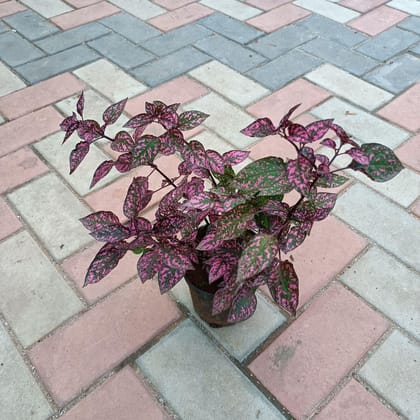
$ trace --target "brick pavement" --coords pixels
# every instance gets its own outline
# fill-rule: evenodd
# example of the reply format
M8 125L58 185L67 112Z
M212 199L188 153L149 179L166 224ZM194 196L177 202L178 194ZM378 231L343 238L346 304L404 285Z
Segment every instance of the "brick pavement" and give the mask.
M58 418L120 420L179 418L184 419L373 419L420 418L420 116L420 3L416 0L106 0L0 0L0 359L0 417L5 420ZM263 289L255 317L241 325L214 331L203 327L193 311L186 288L179 284L170 295L161 297L154 282L142 285L136 280L135 257L131 256L104 282L82 290L81 285L85 269L98 247L76 220L92 210L106 209L120 213L121 199L131 178L114 172L92 191L87 189L92 171L112 150L98 146L72 178L68 176L67 153L61 145L58 122L73 110L77 95L84 88L89 116L97 118L110 102L129 97L124 119L141 111L145 100L180 101L188 109L199 109L212 115L194 136L222 152L233 146L251 149L251 160L270 153L287 154L287 149L274 146L269 138L255 142L238 132L254 118L266 115L276 119L291 105L303 101L298 120L333 117L360 141L381 141L394 149L407 168L393 181L381 186L356 175L342 190L332 217L318 225L309 240L293 254L301 281L301 302L296 319L289 319L267 300ZM170 171L176 170L176 158L163 158L160 163Z

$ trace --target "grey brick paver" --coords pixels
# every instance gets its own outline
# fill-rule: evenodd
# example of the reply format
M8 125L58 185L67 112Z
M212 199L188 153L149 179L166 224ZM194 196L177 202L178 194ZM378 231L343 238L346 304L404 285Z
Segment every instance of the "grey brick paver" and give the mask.
M121 36L114 33L106 35L98 39L88 42L88 45L109 59L125 69L133 68L150 61L154 59L154 55L137 46Z
M8 31L10 29L4 22L0 21L0 33L2 33Z
M223 63L241 72L246 72L267 60L263 57L255 52L219 35L212 35L214 36L199 41L194 44L199 49L217 59Z
M303 50L356 75L359 76L371 70L379 64L378 62L370 58L346 48L336 42L320 38L317 38L307 43L300 47Z
M249 420L257 418L261 420L282 420L283 416L266 398L211 342L190 320L184 322L155 346L137 359L137 363L140 369L160 391L163 396L183 419L218 420L234 419Z
M123 36L132 42L138 44L150 38L157 36L161 33L159 30L137 18L127 13L122 12L100 20L99 22Z
M68 5L61 0L20 0L22 3L36 11L38 13L47 18L50 18L73 10L73 8Z
M48 20L33 12L29 10L9 16L4 19L8 24L28 39L32 41L52 34L59 31L59 30L55 25L51 24Z
M377 60L385 61L399 53L405 50L420 39L420 37L414 33L403 30L393 26L392 28L385 31L365 42L355 49L358 51Z
M13 67L38 59L44 55L44 53L32 44L16 33L9 31L0 35L0 42L1 60Z
M206 62L211 60L211 57L192 47L188 46L157 60L146 64L131 71L131 74L141 82L143 82L153 87L170 80Z
M35 61L20 66L16 68L16 71L32 84L48 78L75 68L93 61L100 56L93 50L84 45L80 45Z
M420 43L417 44L417 45L411 48L410 47L410 51L418 55L420 55Z
M400 28L414 32L420 35L420 17L414 16L409 16L397 25L400 27Z
M199 24L203 25L211 30L239 43L245 44L263 35L263 32L245 23L232 18L221 13L213 13L213 14L199 21Z
M58 33L38 41L35 44L49 54L53 54L83 43L107 34L111 31L109 29L95 22L94 22L72 29Z

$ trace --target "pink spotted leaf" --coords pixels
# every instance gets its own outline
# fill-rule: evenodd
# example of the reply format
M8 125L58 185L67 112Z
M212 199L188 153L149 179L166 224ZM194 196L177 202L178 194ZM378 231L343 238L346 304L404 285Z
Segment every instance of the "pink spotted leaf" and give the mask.
M71 175L74 171L80 164L86 156L88 154L89 150L90 147L88 142L84 141L83 142L79 142L70 154L70 173Z
M279 124L279 129L282 129L286 127L290 124L289 119L290 117L293 113L301 104L297 104L288 110L288 111L282 118Z
M115 167L120 173L124 173L130 171L131 167L131 153L124 153L118 157L117 161L113 162Z
M84 100L84 92L82 92L77 102L76 109L77 109L77 113L79 114L82 119L83 117L84 105L85 101Z
M227 166L233 166L241 163L249 156L250 152L248 151L233 150L231 151L225 152L223 155L224 165Z
M128 189L124 203L123 210L125 216L130 219L136 217L140 211L144 209L150 201L154 193L148 189L148 177L134 177Z
M104 112L102 117L104 122L108 125L114 124L118 119L121 115L123 111L126 104L128 98L126 98L122 100L109 106Z
M295 124L293 123L288 126L288 134L287 136L288 140L299 143L305 144L311 142L311 138L306 129L306 128L299 124Z
M91 214L80 219L79 219L83 226L91 232L102 228L108 226L120 223L118 216L113 213L109 211L100 211Z
M241 289L236 293L235 297L232 302L230 312L229 310L228 322L233 323L246 320L253 315L256 309L257 305L257 299L255 295L255 290L254 290L244 284Z
M91 188L92 188L102 179L110 172L114 165L114 163L112 160L109 160L102 162L96 169L91 182L90 187Z
M161 264L160 256L156 249L157 248L153 248L148 250L142 254L137 263L137 269L140 280L144 283L145 281L150 279L157 273L160 268L160 262Z
M160 141L158 137L151 135L144 135L138 140L136 144L133 148L131 152L131 168L152 163L155 158L159 152L160 146Z
M223 241L219 240L216 240L215 237L216 236L215 232L210 232L206 234L206 235L200 242L196 248L197 250L206 251L210 251L214 249L218 248L222 245Z
M289 160L287 164L287 178L290 183L294 186L297 191L306 196L309 192L311 180L311 172L312 166L306 158L301 157L297 159Z
M217 152L213 150L207 150L206 152L207 168L213 172L220 173L218 174L223 174L224 172L224 160L222 156Z
M79 122L77 130L77 132L80 138L90 143L99 138L103 136L104 132L102 128L100 126L97 121L93 120L86 120Z
M153 117L150 115L146 113L142 113L133 117L128 121L124 124L124 127L131 128L136 128L145 126L153 122Z
M272 122L269 118L260 118L250 124L245 128L241 130L241 133L249 137L263 137L275 134L276 132L276 128Z
M365 152L362 149L358 148L352 148L348 150L345 153L352 157L353 160L357 163L364 166L368 166L369 164L369 158Z
M178 121L178 129L182 131L185 131L190 130L198 126L207 119L209 115L199 111L188 111L181 114L180 115Z
M333 120L331 119L327 119L325 120L320 120L309 124L305 127L308 134L311 140L312 141L316 141L321 139L328 131L331 127Z
M213 298L212 315L216 315L220 313L229 309L235 296L235 293L237 286L233 284L234 285L228 285L221 288L217 290Z
M329 138L327 138L323 140L319 143L329 148L335 149L337 148L337 144L336 143L333 139Z
M114 140L111 144L111 149L115 151L122 152L130 152L134 146L135 145L135 141L134 140L128 132L124 131L119 131L116 135Z

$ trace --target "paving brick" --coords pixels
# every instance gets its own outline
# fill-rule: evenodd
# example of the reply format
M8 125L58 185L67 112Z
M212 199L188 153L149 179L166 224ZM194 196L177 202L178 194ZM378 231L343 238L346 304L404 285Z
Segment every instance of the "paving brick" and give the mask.
M210 36L212 32L202 27L195 24L190 24L159 36L142 43L142 46L158 56L164 56L181 48L189 45L203 38Z
M188 46L155 61L144 65L135 69L131 72L137 79L153 87L157 86L178 76L182 75L192 69L210 60L209 56L190 46Z
M262 353L249 365L250 369L269 391L298 418L308 417L317 404L330 393L337 384L386 330L387 322L379 315L342 287L334 285L318 299Z
M315 83L331 91L338 96L340 96L368 110L372 110L381 106L392 99L393 95L354 76L330 64L325 64L305 76L305 77Z
M398 331L394 331L362 368L360 374L379 394L383 396L404 415L408 418L415 418L420 411L420 402L418 398L420 387L420 349L417 344L404 336Z
M52 410L37 383L18 352L4 327L0 323L0 356L2 371L0 378L0 391L2 395L8 397L0 399L0 408L2 415L5 419L25 419L42 420L48 417L52 414Z
M240 72L246 72L267 60L265 58L255 52L219 35L213 35L213 36L203 39L195 43L194 46L225 64Z
M393 413L376 398L366 390L363 386L353 379L350 380L350 381L339 393L321 412L316 418L318 420L343 419L372 419L376 418L386 420L397 420L399 417Z
M325 0L297 0L293 2L295 4L331 19L336 21L340 23L344 23L349 21L359 16L359 13L349 9Z
M164 13L165 9L162 8L148 0L108 0L112 3L117 6L121 9L141 19L146 20L154 17Z
M246 3L258 7L259 9L266 10L270 10L290 2L290 0L247 0Z
M364 13L387 2L389 0L342 0L341 2L340 0L340 5L350 8L359 12Z
M393 0L388 3L387 4L391 7L401 10L410 14L420 16L420 4L415 0Z
M201 142L206 148L212 149L217 151L220 153L224 153L228 151L232 150L233 147L227 140L223 139L210 130L204 130L196 136L197 140ZM235 169L237 172L238 167L235 165Z
M35 177L48 171L48 167L28 148L25 147L0 158L0 193L3 193L30 180Z
M348 26L365 33L371 36L374 36L386 30L400 22L406 17L408 16L407 14L392 8L385 6L381 6L354 20L348 23Z
M261 66L248 72L247 74L263 85L273 90L278 89L297 78L317 67L322 63L319 59L297 50L293 50L273 60L267 64ZM282 69L282 71L278 71L278 69Z
M0 282L0 287L3 298L0 308L14 332L24 347L28 347L70 317L83 309L83 305L78 298L42 252L28 233L24 231L15 235L0 244L0 260L2 268L2 274Z
M149 20L148 22L159 29L165 31L169 31L174 29L196 21L200 19L213 13L213 10L206 7L198 3L192 3L194 4L189 4L180 8L156 17Z
M239 132L254 120L253 118L238 108L232 105L215 93L211 93L204 97L192 102L185 107L188 110L199 110L210 115L205 121L204 125L212 130L235 146L242 149L255 142L255 139L245 136Z
M353 51L345 48L340 44L333 41L320 38L312 40L300 47L301 49L343 69L358 76L362 75L377 66L378 62L370 58Z
M154 59L154 56L140 47L132 43L123 37L114 33L106 35L98 39L88 42L88 45L124 69L128 69L139 66Z
M56 34L38 41L35 44L40 48L49 54L53 54L65 50L69 48L86 42L109 33L108 29L97 23L93 22Z
M1 156L18 149L23 146L36 141L58 130L59 129L59 125L63 119L61 115L56 110L51 107L47 107L35 112L28 114L13 121L4 124L0 126L0 156Z
M343 25L335 21L320 15L315 14L297 23L296 26L307 29L315 35L317 35L323 38L331 40L348 47L352 47L368 38L365 35L350 29Z
M249 419L258 416L265 419L285 419L282 415L266 398L211 342L190 320L184 322L152 348L136 360L141 370L159 390L164 397L182 418L199 418L203 420L220 420L228 418ZM189 394L187 405L184 397ZM209 387L208 383L218 385Z
M98 3L98 0L66 0L67 3L72 6L76 8L80 8L88 6L95 3Z
M332 98L310 112L318 118L334 118L336 122L352 135L362 142L378 142L386 145L391 148L395 148L408 138L409 133L386 122L337 98Z
M247 22L252 25L266 32L271 32L297 21L311 14L310 12L302 8L298 7L290 3L271 10L263 14L248 20Z
M14 119L33 111L49 105L77 92L81 92L85 85L70 74L65 73L19 91L0 98L0 112L9 119Z
M4 199L0 197L0 213L2 216L0 219L0 240L2 240L13 233L20 229L22 225L20 221L13 212L7 204L7 203Z
M56 25L65 30L85 24L111 15L119 12L121 10L109 3L104 1L76 10L55 17L51 19Z
M88 210L54 174L48 174L16 190L7 196L43 243L50 253L57 259L65 258L93 240L78 220L88 214ZM42 201L38 197L43 197Z
M316 37L313 33L301 27L291 25L274 32L247 45L258 52L262 55L272 59L277 57L307 42Z
M420 17L412 16L408 17L398 24L398 27L414 32L420 35Z
M410 52L414 52L412 53L419 55L420 57L420 42L410 48Z
M26 11L19 13L13 15L4 19L4 21L18 32L28 39L32 41L52 34L58 31L58 28L50 23L44 18L30 10L26 10Z
M365 76L365 79L393 93L399 93L419 80L420 66L420 59L409 54L403 54L396 59L387 63Z
M366 300L418 339L420 338L420 309L418 303L418 296L420 292L420 275L409 269L396 259L377 247L373 247L354 264L341 276L341 280ZM394 286L398 283L398 287Z
M411 212L419 218L420 218L420 196L416 201L411 207Z
M0 86L0 97L9 94L25 87L26 86L24 82L10 70L7 66L0 62L0 78L2 82Z
M137 18L127 13L122 12L103 19L100 22L126 38L136 44L140 43L151 38L159 35L160 31Z
M32 83L38 82L64 72L68 71L100 58L96 52L84 45L80 45L61 52L20 66L16 68L16 71L24 77L24 78Z
M418 116L418 109L420 102L420 83L418 83L396 98L376 113L379 115L411 131L418 131L420 128L420 120Z
M385 61L408 48L410 46L420 40L419 36L413 33L394 27L385 31L365 42L360 46L355 49L360 52L377 60Z
M1 33L5 32L9 30L9 28L4 22L0 22L0 33Z
M158 4L169 10L173 10L181 7L194 2L197 0L154 0L154 3Z
M69 5L64 2L60 0L21 0L21 3L23 3L27 6L34 10L34 11L47 18L50 18L63 13L73 10Z
M418 251L420 244L420 221L407 213L394 203L390 202L377 193L365 186L357 183L344 193L337 202L333 212L339 217L370 238L375 241L385 249L395 255L401 260L418 270L420 267L420 262L418 258ZM380 213L377 209L381 209Z
M36 367L42 379L50 391L57 404L61 406L78 394L103 374L117 365L155 336L162 333L171 324L178 319L180 314L175 305L168 297L160 295L156 282L151 281L145 284L138 282L131 283L85 313L73 323L59 330L53 335L33 347L29 353L32 362ZM50 359L53 353L55 358Z
M230 39L240 43L245 44L264 34L262 32L247 24L224 14L220 13L213 13L213 14L199 21L200 24Z
M226 66L217 61L212 61L197 68L190 72L190 75L204 84L208 86L213 90L241 106L245 106L270 93L270 91Z
M279 121L287 112L291 107L297 104L301 104L297 110L293 113L293 118L301 114L327 99L330 95L327 91L303 79L298 79L285 87L275 92L247 108L247 112L256 117L262 118L267 116L274 121Z
M140 93L144 92L147 88L144 84L140 83L113 64L104 59L102 59L81 68L77 69L74 74L113 101L119 101L127 97L132 97Z
M225 14L239 20L245 20L255 16L261 13L260 10L240 2L236 0L201 0L201 3L209 7Z
M62 417L63 420L79 420L91 418L102 419L111 419L138 420L141 418L159 420L169 419L150 392L146 386L129 366L126 367L106 381L106 382L80 402Z
M259 346L265 339L285 322L286 319L273 304L269 303L260 293L257 293L257 309L254 315L249 319L243 322L224 328L215 329L208 326L205 322L201 321L202 324L213 337L234 357L240 362ZM171 294L179 301L189 309L195 318L200 319L198 315L194 310L189 289L185 281L183 281L177 284L175 288L171 290Z
M2 60L9 65L14 67L19 65L42 57L44 53L22 37L16 33L10 31L4 33L0 35L0 49L2 52Z
M22 5L13 0L9 1L7 1L2 4L0 4L0 18L14 14L21 11L25 10L26 8Z
M398 148L395 152L400 160L406 165L411 167L418 172L420 172L420 155L417 150L420 150L420 134L413 137Z

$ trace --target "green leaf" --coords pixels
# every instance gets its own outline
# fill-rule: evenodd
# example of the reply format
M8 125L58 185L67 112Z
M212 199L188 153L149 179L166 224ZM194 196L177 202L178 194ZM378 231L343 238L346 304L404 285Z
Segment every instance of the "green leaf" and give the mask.
M375 143L367 143L360 146L362 150L369 158L369 165L362 165L353 160L349 166L351 169L362 172L375 182L384 182L389 180L396 176L404 167L403 166L393 151L386 146Z
M316 182L315 186L319 187L328 188L333 188L338 187L342 185L350 179L346 177L338 174L332 174L331 177L325 176L327 177L320 177Z
M251 205L244 203L225 213L213 224L215 229L215 240L225 240L234 239L240 236L246 229L249 223L253 218L255 213L255 209Z

